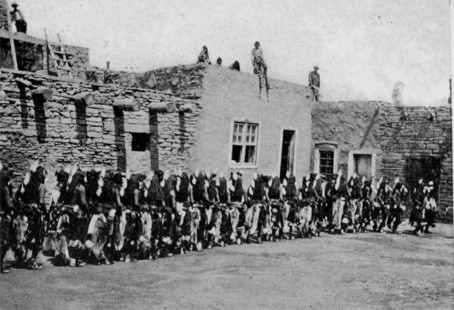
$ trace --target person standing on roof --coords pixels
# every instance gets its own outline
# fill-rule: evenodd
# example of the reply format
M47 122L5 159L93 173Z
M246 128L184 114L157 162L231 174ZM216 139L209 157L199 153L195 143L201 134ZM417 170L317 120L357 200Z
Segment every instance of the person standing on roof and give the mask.
M17 2L14 1L11 5L13 7L13 11L10 12L11 16L11 22L14 23L15 23L17 31L18 32L26 33L27 31L27 23L25 20L23 13L17 8L18 6Z
M310 73L308 78L309 82L309 86L312 90L313 94L313 100L315 101L319 101L319 96L320 80L320 76L317 71L319 70L318 66L314 66L314 70L311 72Z
M254 74L260 75L259 76L259 82L260 90L264 85L262 84L265 84L266 90L270 89L267 78L267 66L264 57L263 51L261 47L260 48L260 44L257 40L254 45L254 48L252 49L251 56L252 65L254 70Z
M211 60L210 62L208 48L205 46L203 46L201 51L198 57L198 63L205 63L209 65L211 65Z

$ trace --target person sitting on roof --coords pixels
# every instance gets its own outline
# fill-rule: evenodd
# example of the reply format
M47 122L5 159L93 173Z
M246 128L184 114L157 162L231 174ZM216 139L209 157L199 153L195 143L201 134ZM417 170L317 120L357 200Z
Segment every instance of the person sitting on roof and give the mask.
M211 65L211 60L210 62L208 50L206 46L203 46L202 50L199 55L198 58L198 63L205 63L209 65Z
M236 61L230 65L229 68L230 69L236 71L234 70L239 71L240 71L240 65L238 61Z
M27 23L25 20L23 13L17 8L18 6L17 2L14 1L11 6L13 7L13 11L11 11L11 22L16 24L15 25L18 33L19 32L26 33L27 31Z
M222 66L222 58L220 57L217 58L216 66Z

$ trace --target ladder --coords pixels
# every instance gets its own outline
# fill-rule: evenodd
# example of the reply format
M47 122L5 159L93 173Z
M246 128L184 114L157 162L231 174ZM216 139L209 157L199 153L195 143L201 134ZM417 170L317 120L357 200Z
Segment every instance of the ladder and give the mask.
M53 62L58 77L62 77L62 72L66 72L65 76L72 78L71 69L69 65L69 61L66 53L65 48L61 41L60 35L57 33L58 38L59 42L58 44L54 43L50 43L48 39L46 27L44 30L47 44L49 52Z
M17 58L15 46L14 37L12 30L12 25L10 13L9 8L10 7L6 6L7 18L7 24L10 41L10 45L12 58L13 62L14 70L18 70L18 67Z

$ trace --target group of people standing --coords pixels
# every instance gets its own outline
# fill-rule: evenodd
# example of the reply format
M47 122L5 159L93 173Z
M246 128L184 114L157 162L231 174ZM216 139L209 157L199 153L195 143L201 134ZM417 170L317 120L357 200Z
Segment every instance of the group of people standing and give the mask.
M343 234L348 231L363 232L372 224L372 230L382 232L387 227L393 232L397 232L407 203L413 204L410 220L417 234L426 233L435 221L436 203L432 181L425 185L421 182L414 188L410 199L408 190L400 180L396 179L392 187L384 177L375 183L355 174L347 181L341 172L331 177L315 174L305 175L299 187L295 176L289 173L282 179L275 175L254 175L250 185L243 187L242 172L233 172L227 177L217 171L205 172L196 170L189 174L178 169L172 172L152 171L145 175L135 175L104 170L83 171L78 165L56 171L57 184L50 192L50 203L46 196L45 181L48 173L42 165L34 163L16 191L12 191L12 170L6 164L0 167L0 244L2 272L9 272L9 266L3 262L7 251L12 248L15 258L15 265L19 268L41 269L43 265L36 261L40 252L53 257L53 264L61 266L83 266L87 263L108 265L116 261L132 262L141 259L152 259L233 244L268 241L317 236L323 231Z
M259 87L260 91L264 86L267 92L271 88L268 81L267 72L268 67L265 61L263 50L260 46L260 42L256 41L254 47L251 52L251 61L253 69L254 74L258 75L259 79ZM314 70L310 72L308 77L309 85L313 93L312 100L319 101L320 97L319 93L320 83L320 76L318 72L319 68L318 66L314 66ZM201 51L198 57L197 63L205 63L211 66L208 49L206 46L203 46ZM240 65L237 60L228 67L232 70L240 71ZM222 58L218 56L216 63L217 66L222 66Z

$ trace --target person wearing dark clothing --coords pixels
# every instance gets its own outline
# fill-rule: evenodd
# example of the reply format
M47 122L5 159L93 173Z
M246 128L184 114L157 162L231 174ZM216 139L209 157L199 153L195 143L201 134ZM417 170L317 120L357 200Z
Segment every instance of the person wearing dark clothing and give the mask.
M209 65L211 65L211 62L209 56L208 48L205 46L203 46L202 50L199 55L197 63L205 63Z
M2 164L0 162L0 273L9 273L10 269L4 262L5 257L7 252L11 246L11 239L13 234L12 229L12 220L11 216L13 207L11 191L11 173L6 166L2 168Z
M410 224L414 226L415 228L414 232L417 236L422 234L424 228L422 224L423 218L423 213L424 191L423 180L421 179L416 186L413 191L413 198L412 196L413 204L413 208L410 215Z
M434 182L430 181L427 186L424 190L424 194L425 196L423 204L423 211L425 214L425 222L427 222L427 224L424 231L426 233L430 233L429 230L430 227L435 227L436 213L437 203L436 203L434 187Z
M23 13L17 8L18 6L17 2L14 2L12 3L13 11L10 12L11 18L11 22L16 24L15 25L18 33L19 32L26 33L27 31L27 23L25 20Z
M238 61L234 61L234 63L232 63L229 67L229 69L236 71L240 71L240 65Z

